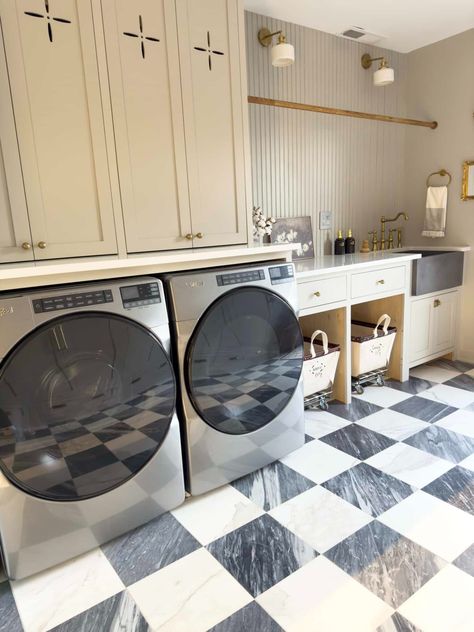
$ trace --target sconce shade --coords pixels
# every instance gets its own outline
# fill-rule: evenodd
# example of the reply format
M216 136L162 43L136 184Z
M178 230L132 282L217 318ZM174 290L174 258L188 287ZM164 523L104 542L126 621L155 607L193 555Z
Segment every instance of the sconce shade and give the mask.
M379 87L383 86L388 85L394 82L394 69L386 66L382 65L378 70L374 72L373 77L373 85Z
M295 59L295 53L294 46L285 42L281 42L272 47L271 52L271 59L273 67L285 67L290 65L294 63Z

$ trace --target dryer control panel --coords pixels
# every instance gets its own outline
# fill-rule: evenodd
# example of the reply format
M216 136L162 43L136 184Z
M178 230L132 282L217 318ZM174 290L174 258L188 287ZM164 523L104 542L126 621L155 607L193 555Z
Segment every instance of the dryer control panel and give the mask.
M265 274L263 269L255 269L253 270L244 270L237 272L233 272L224 274L220 274L216 276L218 286L232 285L235 284L246 283L263 280L265 279Z
M41 313L80 307L84 307L113 302L112 290L107 289L103 290L79 292L63 295L34 298L32 302L34 312L38 314Z
M128 309L129 308L140 307L162 302L157 281L150 283L143 283L135 285L129 285L120 287L120 291L124 308Z
M287 283L292 281L294 277L294 269L292 265L280 265L278 266L269 268L269 273L271 282L273 285L276 284Z

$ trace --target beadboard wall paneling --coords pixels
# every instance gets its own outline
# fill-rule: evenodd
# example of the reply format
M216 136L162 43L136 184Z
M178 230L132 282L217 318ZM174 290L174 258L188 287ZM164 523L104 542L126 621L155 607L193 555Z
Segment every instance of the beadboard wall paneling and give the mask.
M353 229L359 249L359 240L367 237L367 230L379 227L379 216L404 210L404 177L405 126L388 123L257 105L251 104L249 108L252 167L253 204L261 206L266 213L281 217L312 215L317 255L330 252L337 228ZM246 12L246 35L249 95L398 116L407 116L405 91L406 55L352 42L326 33ZM272 68L269 49L260 46L256 36L261 25L275 31L281 29L295 48L296 61L293 66L281 69ZM375 56L386 55L396 74L396 83L384 88L375 88L372 84L372 71L363 71L359 58L366 51ZM319 231L319 212L323 210L333 211L333 230ZM430 129L420 133L432 133Z

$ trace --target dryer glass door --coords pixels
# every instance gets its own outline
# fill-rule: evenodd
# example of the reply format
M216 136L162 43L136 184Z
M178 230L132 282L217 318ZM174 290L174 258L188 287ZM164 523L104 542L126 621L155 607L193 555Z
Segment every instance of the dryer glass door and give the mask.
M29 493L45 499L65 501L85 499L105 492L125 482L140 470L158 450L167 433L174 412L176 391L173 370L167 355L160 342L150 331L134 321L113 314L88 312L60 317L44 324L27 336L11 351L0 367L0 466L4 474L15 484Z
M245 287L232 290L222 296L212 304L198 322L188 346L185 361L188 394L196 411L207 424L220 431L230 434L245 434L259 429L271 422L288 404L298 386L302 370L303 354L303 340L297 317L287 302L275 293L262 288Z

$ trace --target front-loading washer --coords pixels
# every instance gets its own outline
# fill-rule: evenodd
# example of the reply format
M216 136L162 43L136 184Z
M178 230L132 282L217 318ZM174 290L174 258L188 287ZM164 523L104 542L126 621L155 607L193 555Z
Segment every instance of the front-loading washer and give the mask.
M76 556L128 531L177 506L185 499L179 426L176 415L176 381L169 357L170 335L167 312L161 280L145 277L0 294L0 542L6 572L11 579L19 579Z
M199 494L229 482L266 465L304 445L304 403L302 377L303 339L297 316L297 291L293 264L276 262L169 274L164 277L170 311L181 394L178 408L182 429L186 487L191 494Z

